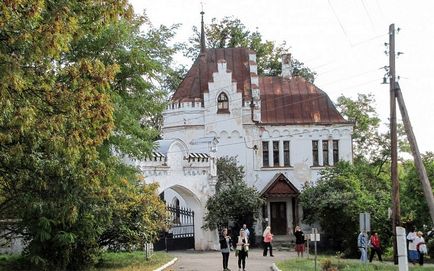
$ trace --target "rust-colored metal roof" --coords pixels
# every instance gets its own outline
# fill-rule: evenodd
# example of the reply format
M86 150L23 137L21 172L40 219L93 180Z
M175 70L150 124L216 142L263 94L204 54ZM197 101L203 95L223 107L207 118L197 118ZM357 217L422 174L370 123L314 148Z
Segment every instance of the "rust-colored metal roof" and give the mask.
M261 103L261 123L272 125L303 124L326 124L350 123L343 118L337 110L326 93L314 85L308 82L303 78L298 76L288 79L277 76L273 77L269 77L259 76L259 84ZM212 73L217 72L217 63L222 60L225 60L227 64L227 70L232 72L232 80L237 83L237 91L242 93L243 100L250 101L251 97L251 87L256 88L257 86L251 83L251 78L259 75L250 72L250 65L257 64L249 60L249 54L254 52L246 48L218 48L216 49L206 49L205 53L201 53L195 61L185 77L172 97L172 102L178 102L203 101L203 93L208 92L208 83L213 81Z
M288 79L280 77L261 77L259 79L259 85L261 97L261 123L273 125L284 124L327 124L350 123L342 117L333 104L327 94L317 87L303 78L298 76Z
M250 97L251 84L250 79L249 56L250 50L246 48L219 48L215 49L206 49L205 53L200 54L191 67L186 76L172 97L172 101L177 102L193 101L198 99L203 100L203 93L208 92L208 83L213 81L212 73L217 72L217 64L219 60L225 60L227 64L227 70L232 71L232 79L237 82L237 90L243 94L243 98L245 99Z

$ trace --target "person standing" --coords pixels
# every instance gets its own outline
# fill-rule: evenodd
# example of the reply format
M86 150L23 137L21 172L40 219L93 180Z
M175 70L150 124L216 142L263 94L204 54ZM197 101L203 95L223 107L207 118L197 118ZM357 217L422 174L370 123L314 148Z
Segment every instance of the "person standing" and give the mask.
M269 226L267 226L263 233L263 237L264 247L263 256L267 256L268 247L270 250L270 256L273 257L274 257L272 251L272 245L271 245L273 237L273 234L271 234L271 227Z
M419 261L419 255L417 251L415 240L417 236L415 232L415 228L413 226L410 230L410 231L407 236L408 244L408 252L409 262L410 262L414 264Z
M369 262L372 262L373 258L375 253L377 253L379 261L382 262L381 253L382 255L381 244L380 239L377 232L373 231L369 240L370 245L371 249L371 253L370 255Z
M303 257L304 250L305 246L305 236L303 232L300 227L301 226L296 226L294 234L296 239L295 242L296 245L295 248L298 257Z
M247 238L249 239L250 237L250 233L249 229L248 229L246 224L243 224L242 230L243 229L245 233Z
M221 252L223 257L223 270L226 271L230 271L230 269L228 267L228 263L230 251L230 249L232 246L232 241L229 235L228 234L227 228L222 229L222 233L219 240Z
M246 234L245 230L241 229L240 231L240 235L238 237L238 241L236 245L236 251L238 258L238 263L239 271L241 271L241 267L243 271L245 271L246 261L247 256L248 258L249 245L248 238Z
M358 240L357 240L359 251L360 249L361 255L360 259L362 263L368 262L367 261L367 243L368 243L366 231L364 229L358 236Z
M424 263L424 254L428 253L423 235L424 234L420 231L419 230L416 234L416 238L414 240L415 246L416 244L416 249L418 253L419 257L419 264L422 266Z

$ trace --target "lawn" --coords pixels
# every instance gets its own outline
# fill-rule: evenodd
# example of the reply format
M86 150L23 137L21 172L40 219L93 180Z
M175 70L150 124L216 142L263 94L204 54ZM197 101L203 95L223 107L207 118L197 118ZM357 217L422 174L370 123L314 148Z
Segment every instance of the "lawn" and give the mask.
M330 257L319 257L317 260L317 270L344 271L372 271L376 270L389 271L397 271L398 267L391 262L385 262L381 263L377 261L375 262L365 264L361 264L359 260L351 259L341 259ZM299 259L301 258L292 259L277 263L278 268L283 271L300 271L315 270L315 266L313 257L308 258L310 259L305 258ZM414 271L423 271L434 270L434 266L431 264L422 267L418 266L409 265L409 270ZM323 269L324 265L331 269Z
M145 260L143 252L133 252L131 253L107 253L103 254L100 262L97 267L92 270L97 271L151 271L163 265L174 258L168 254L164 252L155 252L153 256L149 260Z
M134 252L104 253L96 267L90 270L95 271L152 271L173 259L173 257L164 252L155 252L153 256L148 260L146 260L142 251ZM0 271L8 271L12 270L19 271L30 270L29 268L20 256L16 255L0 255Z

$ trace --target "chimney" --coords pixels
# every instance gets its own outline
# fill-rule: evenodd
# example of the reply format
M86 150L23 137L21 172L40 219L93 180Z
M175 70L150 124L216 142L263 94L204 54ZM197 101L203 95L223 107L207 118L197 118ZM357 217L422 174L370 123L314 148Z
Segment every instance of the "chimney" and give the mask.
M282 55L281 74L282 78L291 79L292 75L291 58L291 54L287 53L289 54L284 54Z

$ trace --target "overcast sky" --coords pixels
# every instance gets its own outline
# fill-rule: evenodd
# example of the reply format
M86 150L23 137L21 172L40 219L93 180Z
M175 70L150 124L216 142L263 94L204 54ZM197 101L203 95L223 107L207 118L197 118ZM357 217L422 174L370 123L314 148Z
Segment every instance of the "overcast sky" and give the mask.
M136 12L141 14L144 9L154 26L182 23L175 40L185 43L192 34L192 26L200 27L201 1L205 12L205 24L210 24L212 18L220 19L226 16L233 16L241 20L252 32L257 28L264 38L278 42L286 41L290 47L293 56L318 73L315 84L327 93L334 102L341 93L354 99L358 93L371 93L375 95L377 112L385 123L389 117L389 86L381 84L385 71L381 68L388 64L388 58L383 51L388 50L383 44L389 40L388 33L389 25L393 23L402 30L396 35L396 51L404 52L396 59L396 69L402 91L421 152L434 151L434 65L434 1L430 0L259 0L160 0L156 1L130 0Z

